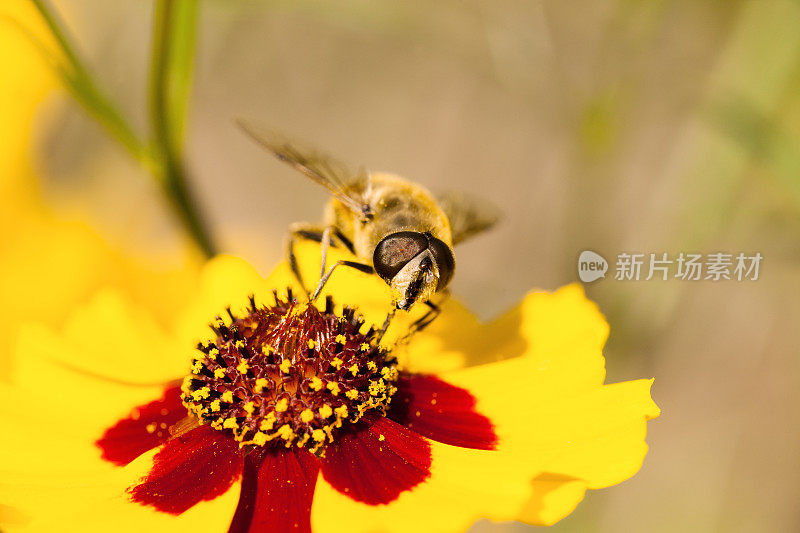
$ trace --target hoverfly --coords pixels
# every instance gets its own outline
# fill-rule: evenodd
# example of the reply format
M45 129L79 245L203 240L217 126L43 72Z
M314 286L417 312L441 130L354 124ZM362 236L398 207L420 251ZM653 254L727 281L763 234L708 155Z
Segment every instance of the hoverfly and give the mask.
M259 128L239 119L238 124L247 134L277 157L327 189L332 196L326 205L323 226L301 223L292 225L287 245L287 257L292 271L313 302L337 267L344 266L380 276L391 288L393 309L407 311L420 301L431 309L416 325L419 330L432 321L440 310L431 300L435 293L444 293L456 270L453 246L474 235L491 228L499 219L498 211L484 201L456 192L435 196L421 185L392 174L351 170L338 160L314 149L301 147L268 130ZM307 239L322 242L322 262L319 282L313 293L307 289L297 263L294 248L297 239ZM326 270L325 256L328 245L343 247L357 257L358 261L340 260Z

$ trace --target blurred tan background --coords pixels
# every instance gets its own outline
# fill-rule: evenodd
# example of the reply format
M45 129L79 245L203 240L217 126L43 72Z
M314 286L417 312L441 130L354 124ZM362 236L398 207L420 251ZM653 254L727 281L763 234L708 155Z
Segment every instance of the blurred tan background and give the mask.
M483 195L503 208L506 218L498 229L459 248L454 294L486 319L512 306L531 287L550 289L577 280L576 261L582 249L596 250L612 262L619 252L760 252L764 257L758 282L615 281L611 275L586 287L610 320L612 332L607 351L608 382L655 375L653 395L664 414L649 426L651 451L641 472L623 485L590 494L575 513L553 528L560 532L800 531L800 342L800 1L647 0L370 2L204 0L187 157L200 202L225 250L242 255L266 271L281 255L284 230L292 221L319 219L326 193L265 154L233 126L234 117L248 117L307 140L358 165L399 173L434 189L456 188ZM144 252L178 247L182 237L146 176L64 95L51 101L35 152L48 195L61 211L83 213L116 245ZM151 13L147 2L57 1L91 66L131 116L143 117ZM474 532L532 530L523 525L479 523Z

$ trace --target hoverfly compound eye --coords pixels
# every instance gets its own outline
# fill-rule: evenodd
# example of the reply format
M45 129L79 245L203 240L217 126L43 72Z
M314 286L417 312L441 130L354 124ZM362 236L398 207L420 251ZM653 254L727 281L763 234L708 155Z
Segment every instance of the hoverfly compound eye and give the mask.
M454 275L455 265L455 261L452 249L442 241L436 238L431 237L429 247L434 257L439 273L439 279L436 291L444 290L449 283Z
M390 235L382 239L375 249L373 257L373 265L377 274L387 282L391 280L408 262L428 248L428 239L423 233L408 231L402 231Z

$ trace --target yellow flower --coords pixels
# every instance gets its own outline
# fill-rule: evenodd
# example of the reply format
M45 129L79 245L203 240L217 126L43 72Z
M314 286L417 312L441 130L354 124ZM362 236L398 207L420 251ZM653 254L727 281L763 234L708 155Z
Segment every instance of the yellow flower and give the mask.
M176 302L181 301L192 283L193 262L169 258L137 259L112 248L84 222L59 218L49 211L39 197L29 158L31 133L34 116L42 102L56 85L49 66L14 20L38 38L47 41L41 22L30 2L13 0L0 6L0 55L3 59L3 67L0 71L0 207L0 224L3 228L0 248L0 381L7 379L17 329L22 322L31 319L53 325L59 324L74 306L85 302L99 287L116 286L128 288L138 301L154 311L160 319L174 312ZM157 266L159 262L168 263L170 267Z
M411 338L402 352L387 351L405 326L398 320L379 346L367 326L356 328L341 304L357 305L367 324L383 323L388 292L381 280L355 272L338 271L315 308L290 308L285 286L302 295L283 263L265 280L239 258L219 257L206 265L193 299L166 330L119 292L103 292L69 320L61 334L33 325L24 330L19 345L19 366L14 386L1 386L0 421L5 429L0 449L0 501L15 509L18 526L0 523L7 532L79 527L82 531L225 531L233 521L232 531L281 531L294 525L315 531L463 531L478 517L549 525L570 513L588 490L623 482L639 470L646 452L646 421L659 414L649 395L650 379L605 386L602 348L609 331L603 317L577 286L529 294L515 311L484 327L455 302L447 302L434 327ZM309 244L299 254L304 270L318 272L319 249ZM359 393L334 395L327 387L310 387L314 377ZM286 357L294 361L287 375L279 366ZM244 374L235 369L240 360L251 361ZM433 378L430 367L449 366ZM347 361L337 369L330 363L334 357ZM275 314L288 313L283 321L269 322ZM198 360L203 370L191 373ZM314 348L306 340L314 332ZM334 295L334 307L324 298Z

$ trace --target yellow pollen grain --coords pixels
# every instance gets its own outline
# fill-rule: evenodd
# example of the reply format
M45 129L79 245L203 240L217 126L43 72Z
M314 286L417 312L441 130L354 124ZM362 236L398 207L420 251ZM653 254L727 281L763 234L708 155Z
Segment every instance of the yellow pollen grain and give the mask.
M310 388L315 391L319 391L323 388L323 383L321 379L320 378L315 376L311 381L309 385Z
M197 390L192 393L192 396L195 401L197 401L201 399L207 399L209 396L210 391L209 387L205 386Z
M211 423L212 428L217 429L217 430L222 429L222 427L224 420L220 417Z
M226 374L225 370L221 368L217 368L214 372L214 377L217 379L222 379Z
M348 411L347 406L343 405L339 407L338 407L334 410L338 417L345 418L348 416Z
M302 421L306 423L311 422L314 418L314 414L312 410L310 409L304 409L306 410L302 411L300 416Z
M228 403L232 403L233 401L233 395L232 391L226 391L222 394L221 399L222 401Z
M340 369L343 363L342 359L335 357L330 363L336 370Z
M345 344L346 340L346 337L342 334L338 334L335 339L335 342L339 344Z
M371 381L369 385L369 392L371 396L378 396L382 393L386 391L385 383L382 379L375 381Z
M367 366L370 371L374 372L377 370L377 366L375 362L373 361L368 361Z
M220 411L221 407L221 403L219 399L216 399L211 402L209 406L211 410L211 411L216 412Z
M340 391L340 387L338 383L334 382L329 382L326 387L330 390L332 395L336 396L338 395Z
M270 355L271 353L271 348L267 345L262 345L261 350L261 352L265 355Z
M201 361L197 360L193 364L191 368L191 373L195 374L199 374L203 367L203 365Z
M268 442L268 438L266 434L260 431L254 435L253 439L253 443L259 446L262 446Z
M352 390L348 390L345 394L346 397L351 400L355 400L358 396L359 392L355 389L350 389Z
M258 378L255 383L254 391L257 393L261 393L267 387L269 382L266 378Z
M294 432L289 424L285 424L278 429L278 435L285 440L291 440L294 436Z
M386 438L383 434L379 434L379 438L378 440L382 442L383 440L384 442Z
M209 358L213 360L220 354L219 350L217 348L213 348L209 351L208 356Z
M230 417L226 419L225 419L223 423L222 427L228 429L228 428L233 429L238 428L238 424L235 417Z
M367 351L370 349L370 345L367 343L362 343L360 346L360 350L363 351Z
M308 348L312 350L315 349L316 345L316 343L313 339L309 339L307 343Z
M356 376L359 370L359 368L357 364L353 364L348 370L352 373L353 376Z
M325 404L319 409L319 413L322 418L328 418L333 412L332 408L329 405Z
M288 405L289 403L287 399L283 398L276 402L275 407L275 411L280 412L284 412L288 409Z
M249 365L248 362L243 360L240 363L236 368L239 373L243 375L247 373L249 369Z
M323 430L319 429L315 429L312 433L312 438L317 442L323 442L325 439L325 433Z
M287 359L284 359L279 366L280 370L284 373L288 374L292 366L291 361Z
M272 430L274 426L275 420L274 414L270 413L266 418L261 421L259 428L262 431L267 431Z
M154 423L151 423L146 426L146 431L149 433L154 433L157 427L158 426Z
M252 415L255 409L255 405L253 401L249 401L242 405L244 410L249 414L247 415Z

